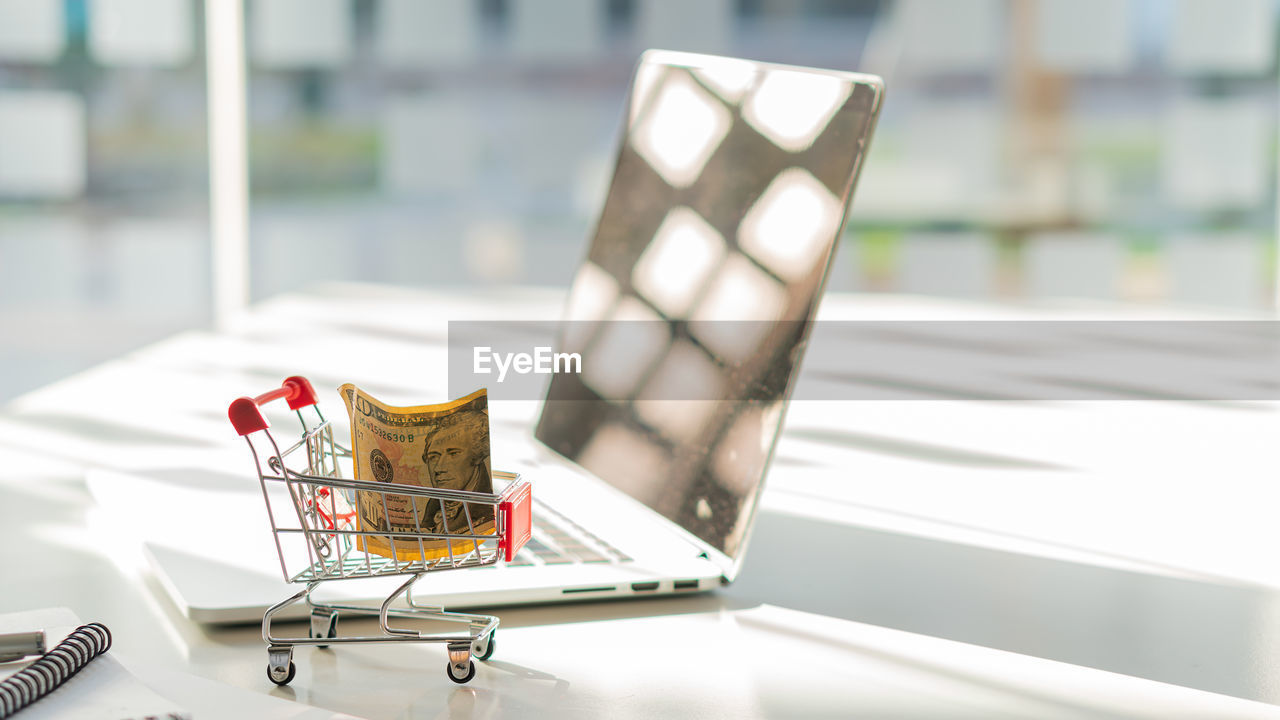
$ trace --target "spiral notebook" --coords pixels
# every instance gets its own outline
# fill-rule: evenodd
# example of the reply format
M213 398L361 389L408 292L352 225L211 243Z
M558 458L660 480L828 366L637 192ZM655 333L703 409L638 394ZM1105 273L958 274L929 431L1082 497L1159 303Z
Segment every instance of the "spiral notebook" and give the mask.
M21 720L67 720L111 718L160 718L166 720L191 720L192 715L172 701L157 694L131 673L108 651L92 659L77 673L60 684L56 689L19 711ZM43 628L46 635L46 646L53 647L82 624L73 612L65 608L49 609L0 615L0 633L21 632ZM0 681L22 670L29 662L0 663Z
M109 651L97 656L58 688L12 716L18 720L57 720L151 718L159 720L221 718L254 718L258 720L358 720L351 716L245 690L165 667L150 667L117 658ZM51 648L83 623L73 612L64 607L0 615L0 633L23 632L42 628L46 634L46 646ZM0 664L0 682L27 667L34 658L23 661Z

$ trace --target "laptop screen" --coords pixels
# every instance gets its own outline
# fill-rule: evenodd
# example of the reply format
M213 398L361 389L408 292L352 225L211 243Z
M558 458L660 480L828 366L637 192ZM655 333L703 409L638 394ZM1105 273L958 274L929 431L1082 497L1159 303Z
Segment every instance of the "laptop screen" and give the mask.
M645 504L732 558L739 554L780 428L817 302L880 105L881 85L874 77L680 53L648 51L636 69L614 176L588 255L572 285L558 349L581 355L581 373L553 375L535 436L544 444Z

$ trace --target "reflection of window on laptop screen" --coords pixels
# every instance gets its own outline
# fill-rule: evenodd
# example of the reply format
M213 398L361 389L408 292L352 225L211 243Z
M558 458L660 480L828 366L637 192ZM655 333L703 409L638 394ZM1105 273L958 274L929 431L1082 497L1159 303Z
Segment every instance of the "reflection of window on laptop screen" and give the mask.
M880 106L881 85L870 77L651 50L637 69L615 175L587 258L573 282L566 320L559 350L582 354L582 374L555 374L536 432L542 442L734 558L739 554L808 333L808 327L845 218L855 179Z

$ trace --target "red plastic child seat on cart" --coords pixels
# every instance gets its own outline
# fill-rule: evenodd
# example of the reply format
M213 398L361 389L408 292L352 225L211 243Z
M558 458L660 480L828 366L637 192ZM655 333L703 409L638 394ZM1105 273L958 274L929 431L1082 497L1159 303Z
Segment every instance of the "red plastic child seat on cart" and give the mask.
M499 551L503 553L504 562L511 562L516 554L531 537L532 524L531 513L531 488L527 483L510 485L502 494L502 498L499 503L499 511L503 518L506 531L499 541Z

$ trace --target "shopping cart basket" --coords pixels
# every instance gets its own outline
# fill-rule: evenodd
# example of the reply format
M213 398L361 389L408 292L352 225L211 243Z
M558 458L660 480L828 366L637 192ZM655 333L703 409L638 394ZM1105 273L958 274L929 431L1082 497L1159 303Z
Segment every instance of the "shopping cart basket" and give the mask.
M326 648L331 644L385 642L445 642L448 652L447 674L454 682L465 683L475 676L473 657L486 661L494 652L497 616L457 613L416 602L411 587L428 572L491 565L501 558L509 562L531 535L531 490L515 473L493 472L494 485L506 484L500 493L492 494L342 479L338 459L351 459L350 451L334 441L332 427L321 414L313 387L304 377L287 377L281 387L253 398L243 397L232 402L227 413L236 431L246 439L254 460L285 582L304 585L303 589L265 611L261 633L268 646L268 679L281 686L294 678L293 647L303 644ZM417 497L456 506L467 527L436 532L396 532L360 529L353 510L356 490L380 497L385 518L389 498L408 498L416 517ZM378 605L324 603L312 598L312 592L323 582L407 575L405 580ZM282 450L258 406L283 398L302 424L301 439ZM271 621L281 610L302 600L311 608L311 625L308 637L280 637L272 634ZM337 632L339 614L378 615L382 635L341 637ZM392 618L446 621L466 625L467 633L426 633L389 624ZM391 538L391 558L363 552L355 538ZM473 522L472 518L494 518L492 530ZM317 419L309 424L302 410L311 407ZM406 544L418 551L399 556Z

